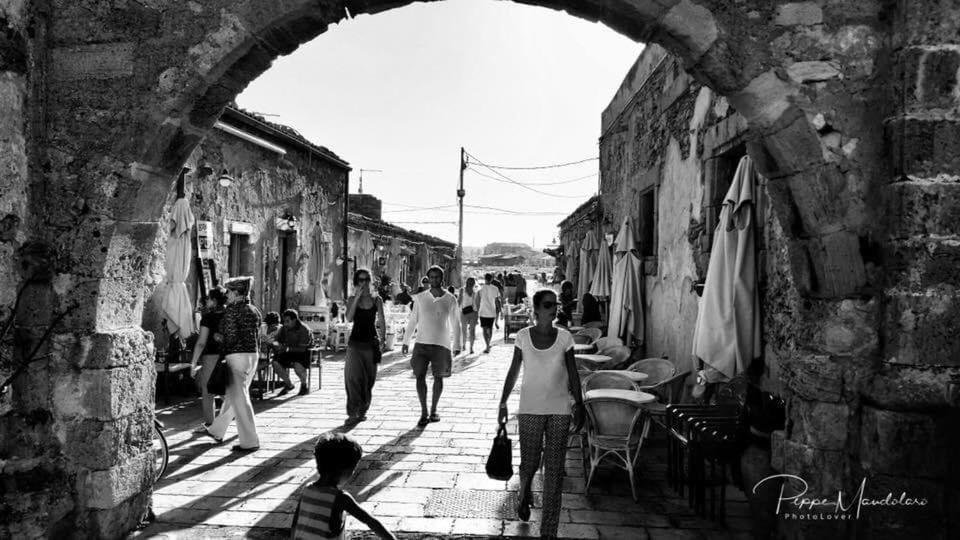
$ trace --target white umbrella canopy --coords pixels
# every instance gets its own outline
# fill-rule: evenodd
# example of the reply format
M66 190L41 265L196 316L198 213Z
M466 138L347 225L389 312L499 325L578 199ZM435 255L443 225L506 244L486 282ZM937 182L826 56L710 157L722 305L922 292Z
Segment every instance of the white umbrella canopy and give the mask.
M369 231L363 230L360 234L357 243L357 250L355 254L357 258L357 268L363 267L370 268L371 264L371 255L374 249L373 241Z
M579 243L575 240L571 240L565 250L566 258L565 280L572 281L570 282L576 284L575 279L577 268L576 261L579 249Z
M189 273L192 256L190 233L196 221L185 198L176 200L172 207L169 221L170 231L165 258L165 267L166 273L163 284L164 288L161 307L167 322L167 328L171 335L178 335L184 339L194 332L193 306L190 300L185 281Z
M394 281L398 279L400 274L401 250L400 240L397 238L392 238L387 249L387 260L386 273Z
M599 245L593 230L588 230L584 237L580 247L580 267L578 277L577 295L580 297L589 291L590 283L594 273Z
M313 230L313 238L308 266L308 281L314 288L314 305L323 305L326 301L326 293L323 286L323 279L326 268L326 262L328 258L328 253L329 244L324 242L323 237L323 231L321 223L317 222Z
M618 257L613 269L608 328L608 336L619 338L628 344L635 340L643 344L645 320L643 309L643 287L642 262L635 252L637 246L631 221L628 216L624 221L614 245Z
M601 242L601 245L598 251L598 257L589 292L599 300L605 300L610 298L611 294L612 264L610 249L605 242Z
M757 290L757 265L753 209L756 175L750 156L744 156L739 163L734 179L725 197L716 230L702 298L695 328L693 354L710 366L730 378L746 370L754 359L760 355L760 314Z

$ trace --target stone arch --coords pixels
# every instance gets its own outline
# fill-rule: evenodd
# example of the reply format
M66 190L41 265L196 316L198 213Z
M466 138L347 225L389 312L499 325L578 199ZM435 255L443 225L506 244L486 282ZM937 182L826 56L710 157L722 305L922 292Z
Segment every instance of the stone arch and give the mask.
M600 22L637 41L658 43L680 58L696 79L727 98L747 120L754 140L749 150L764 173L772 179L773 202L782 226L791 238L790 255L801 294L833 298L856 293L866 282L858 241L863 216L848 211L858 203L836 195L849 190L837 164L825 161L822 141L806 115L812 101L778 64L771 51L757 42L774 31L740 13L722 9L722 2L694 2L690 0L632 0L569 2L562 0L519 0L523 3L561 10L573 16ZM153 93L149 115L131 136L134 148L131 218L137 221L157 220L175 173L226 104L269 67L276 57L289 54L343 18L403 7L413 1L350 0L331 2L301 0L288 2L251 1L220 12L214 17L206 17L202 38L194 42L183 59L165 66Z
M47 121L37 158L45 192L31 200L41 236L58 248L60 277L53 288L59 297L89 295L96 299L69 318L70 332L58 335L50 375L63 395L79 396L66 402L38 405L42 397L16 405L25 410L52 409L56 426L44 434L51 447L58 445L51 433L64 434L52 479L68 478L76 502L68 515L52 515L50 520L82 524L96 536L111 537L131 523L149 485L141 452L141 427L149 415L149 345L138 328L142 306L131 291L142 285L144 268L180 166L216 120L224 106L278 57L289 53L348 15L370 14L411 4L412 0L248 0L209 7L193 2L176 2L162 9L141 3L90 9L87 4L60 7L46 15L51 31L46 81ZM867 85L880 49L881 24L860 24L869 16L836 8L835 21L815 2L745 2L732 9L724 0L521 0L601 23L638 41L657 42L679 58L694 77L728 99L747 120L751 129L750 154L767 177L777 217L788 241L781 257L790 264L788 297L809 296L794 313L822 324L810 339L831 355L873 359L876 345L844 342L823 329L834 321L877 328L878 302L820 302L861 293L869 281L860 250L873 227L865 209L869 190L861 185L882 163L882 126L861 121L864 104L840 97L852 85ZM804 350L789 375L822 403L839 400L848 367L814 365ZM837 34L848 24L866 44L855 51L843 51L850 66L796 60L816 57L818 24ZM842 157L829 150L820 112L831 107L839 111L835 123L859 137L869 151L844 150ZM823 456L804 440L791 447L801 468L822 465ZM815 412L843 419L845 404L819 407Z

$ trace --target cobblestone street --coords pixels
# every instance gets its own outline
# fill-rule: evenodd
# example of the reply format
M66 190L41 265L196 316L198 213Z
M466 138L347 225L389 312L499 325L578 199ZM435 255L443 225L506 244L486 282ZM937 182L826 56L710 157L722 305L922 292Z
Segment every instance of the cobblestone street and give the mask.
M449 537L537 537L538 498L529 523L518 521L513 510L518 475L509 482L490 481L484 472L484 464L496 427L496 406L513 345L497 344L489 355L464 355L455 361L453 376L448 379L440 407L441 421L421 429L415 426L420 412L407 357L394 353L386 355L380 370L369 419L349 431L363 445L365 456L347 489L386 526L406 538ZM170 538L285 537L295 508L297 489L315 474L312 451L316 435L329 430L344 430L343 352L324 359L322 390L316 390L318 372L313 373L313 392L307 396L272 397L255 402L262 449L250 455L231 454L233 428L222 446L190 432L199 422L197 401L188 400L157 411L165 426L171 449L169 470L156 488L152 504L158 520L135 537ZM625 476L601 469L590 496L584 496L584 481L578 450L569 452L559 535L568 538L664 539L669 538L747 538L750 524L748 507L739 489L729 488L727 529L694 515L666 484L663 443L654 439L640 468L639 504L632 501ZM347 529L354 538L373 537L361 523L348 520ZM516 421L512 419L509 427L516 447ZM519 448L515 447L514 466L519 464Z

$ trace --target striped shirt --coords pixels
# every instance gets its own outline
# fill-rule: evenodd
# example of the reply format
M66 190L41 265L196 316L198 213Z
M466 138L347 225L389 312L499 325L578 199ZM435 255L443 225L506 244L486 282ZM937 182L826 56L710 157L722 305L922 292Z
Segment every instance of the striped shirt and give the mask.
M337 486L319 486L315 483L305 486L301 494L294 522L294 539L330 538L341 539L345 538L344 516L341 504L337 504L342 492Z

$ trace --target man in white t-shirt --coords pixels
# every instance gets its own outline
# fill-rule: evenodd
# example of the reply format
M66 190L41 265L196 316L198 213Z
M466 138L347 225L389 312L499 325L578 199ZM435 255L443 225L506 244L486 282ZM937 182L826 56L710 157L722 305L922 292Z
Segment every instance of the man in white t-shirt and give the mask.
M483 336L486 346L484 353L489 353L492 336L493 326L500 313L501 309L500 290L493 283L493 277L492 273L486 273L484 277L486 283L481 286L478 293L479 311L479 318Z
M443 378L450 375L452 363L451 350L456 355L460 355L460 309L456 297L442 288L444 271L440 266L433 266L426 272L430 288L413 296L414 303L404 336L401 354L408 354L409 342L415 330L417 331L416 342L410 362L416 378L416 386L422 414L418 425L422 427L431 422L436 422L440 419L437 413L438 402L443 389ZM432 367L433 387L432 406L428 417L426 402L426 377L428 364Z

